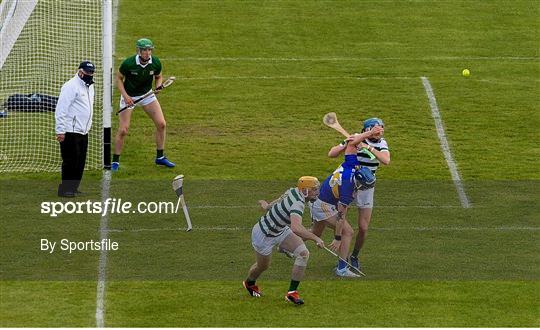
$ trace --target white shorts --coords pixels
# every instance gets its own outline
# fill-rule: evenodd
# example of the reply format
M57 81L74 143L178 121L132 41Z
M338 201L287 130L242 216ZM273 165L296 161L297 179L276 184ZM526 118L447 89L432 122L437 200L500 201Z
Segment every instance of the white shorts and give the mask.
M323 221L328 219L338 214L337 208L335 205L327 203L317 198L315 202L309 204L312 219L315 221Z
M353 203L360 209L365 208L373 208L374 202L373 204L374 198L374 187L366 190L358 190L356 194L356 196Z
M136 104L135 106L140 105L140 106L144 106L149 104L157 100L155 94L151 94L153 95L149 96ZM125 107L127 105L125 102L123 97L121 95L120 102L120 107L121 109ZM143 96L133 96L130 98L132 98L134 102Z
M289 235L293 233L289 227L285 227L285 229L282 234L276 237L268 237L261 231L259 223L256 223L252 230L252 245L256 252L262 255L267 256L271 254L273 247L282 243Z

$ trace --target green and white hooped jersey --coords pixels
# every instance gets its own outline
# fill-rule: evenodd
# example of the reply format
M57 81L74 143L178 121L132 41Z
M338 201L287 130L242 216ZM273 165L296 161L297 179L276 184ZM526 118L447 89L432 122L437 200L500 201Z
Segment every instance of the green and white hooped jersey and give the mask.
M133 96L140 96L152 89L152 84L155 76L161 75L162 67L160 60L156 56L152 56L147 64L143 66L139 60L139 55L134 55L124 60L120 66L119 71L125 78L124 83L124 87L128 95Z
M357 148L357 158L361 166L367 167L371 170L373 174L375 174L380 164L380 162L376 159L371 160L369 156L363 148ZM368 139L364 140L363 142L374 148L379 151L389 151L388 145L385 139L381 138L378 142L374 142ZM346 143L346 139L340 143L343 147ZM356 136L360 133L355 133Z
M290 218L291 214L296 214L302 217L305 205L305 199L298 188L291 188L282 195L274 205L272 205L265 215L261 217L258 223L263 233L268 237L275 237L280 236L291 223Z

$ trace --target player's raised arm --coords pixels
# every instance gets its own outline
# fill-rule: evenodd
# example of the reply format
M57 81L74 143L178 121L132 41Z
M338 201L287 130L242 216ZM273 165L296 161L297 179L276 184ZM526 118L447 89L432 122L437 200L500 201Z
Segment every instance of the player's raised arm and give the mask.
M380 162L381 163L385 165L389 165L390 161L390 153L388 149L385 149L379 150L372 146L366 146L366 147ZM372 133L370 137L378 139L383 136L384 132L384 127L382 126L374 126L373 128L368 131Z
M385 165L389 165L390 161L390 152L387 150L382 150L380 151L373 147L368 147L370 148L367 148L380 162L381 163Z
M356 153L356 149L352 149L357 147L366 139L370 137L373 133L368 132L364 132L360 134L354 134L344 140L339 144L331 148L328 153L328 157L333 158L338 157L344 150L347 155L347 148L350 148L349 153L350 154Z
M328 157L332 158L336 158L337 157L345 150L347 145L346 140L344 140L344 141L337 145L332 147L329 151L328 153Z
M378 161L387 166L390 162L390 153L388 149L379 150L373 146L364 143L364 139L373 139L378 140L383 136L384 132L384 127L379 125L370 128L365 130L364 134L365 138L361 140L360 144L357 146L365 148L370 152L376 157Z

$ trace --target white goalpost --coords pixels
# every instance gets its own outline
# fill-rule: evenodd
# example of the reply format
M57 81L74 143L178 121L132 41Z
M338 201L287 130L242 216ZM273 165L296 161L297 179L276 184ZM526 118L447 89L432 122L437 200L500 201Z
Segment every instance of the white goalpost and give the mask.
M110 165L112 60L112 0L74 0L68 1L46 0L3 0L0 4L0 172L25 172L60 171L61 160L58 142L55 139L55 120L54 111L61 86L75 74L79 63L84 60L90 60L96 65L95 82L95 97L93 123L90 131L86 169L100 169Z

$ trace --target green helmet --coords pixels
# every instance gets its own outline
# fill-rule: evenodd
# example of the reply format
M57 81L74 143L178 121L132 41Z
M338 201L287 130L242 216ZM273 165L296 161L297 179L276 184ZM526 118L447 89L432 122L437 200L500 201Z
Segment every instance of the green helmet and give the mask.
M139 49L153 49L154 47L153 42L149 39L146 38L142 38L138 40L137 39L136 46Z

